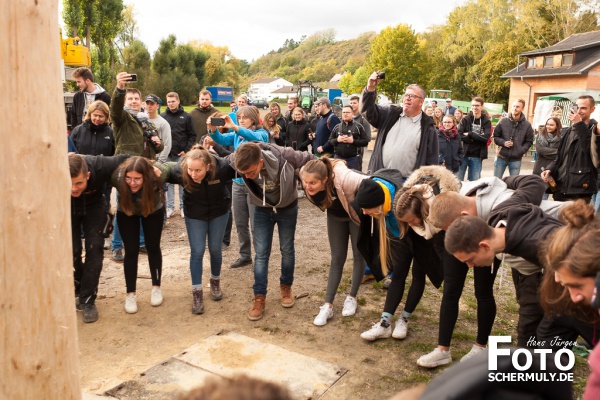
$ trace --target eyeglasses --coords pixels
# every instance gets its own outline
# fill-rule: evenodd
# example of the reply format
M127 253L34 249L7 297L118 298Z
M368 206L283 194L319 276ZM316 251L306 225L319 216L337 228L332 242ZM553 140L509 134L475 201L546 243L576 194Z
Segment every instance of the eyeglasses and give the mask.
M413 94L406 93L402 96L405 98L409 98L407 99L414 100L416 98L424 99L423 97Z
M125 182L128 183L134 182L136 183L140 183L144 180L143 179L142 177L138 178L125 177Z

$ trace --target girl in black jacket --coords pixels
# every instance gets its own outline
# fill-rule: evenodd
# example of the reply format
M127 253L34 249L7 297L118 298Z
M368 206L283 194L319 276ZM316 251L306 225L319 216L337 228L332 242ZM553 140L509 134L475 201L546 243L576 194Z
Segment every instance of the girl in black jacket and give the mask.
M309 138L309 134L311 131L309 123L307 122L305 113L303 109L297 106L293 111L292 114L293 121L288 124L287 131L281 134L284 142L283 146L287 147L291 147L299 151L308 151L308 145L312 142Z
M169 182L184 185L183 204L185 220L191 251L190 260L190 268L192 283L193 305L192 311L195 315L204 313L204 307L202 285L202 263L206 246L207 236L211 263L210 294L212 299L216 301L222 299L223 295L220 286L220 276L222 260L222 243L230 212L231 196L227 186L235 176L235 171L225 160L212 155L205 149L196 144L185 156L180 165L175 166Z
M442 126L439 130L438 136L440 157L440 164L445 166L449 170L455 173L457 173L463 160L463 152L461 140L457 133L457 129L454 117L449 115L443 116Z
M97 100L90 105L87 113L82 124L74 128L71 134L71 138L80 154L110 156L114 155L115 149L113 131L109 124L109 106L101 100Z

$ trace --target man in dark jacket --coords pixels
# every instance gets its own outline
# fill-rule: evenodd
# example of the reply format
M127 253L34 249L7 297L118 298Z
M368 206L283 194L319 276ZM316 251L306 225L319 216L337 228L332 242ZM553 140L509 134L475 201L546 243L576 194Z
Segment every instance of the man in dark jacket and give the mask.
M105 186L110 180L113 173L118 167L130 155L121 155L112 157L96 156L82 156L74 154L69 154L69 165L72 182L71 199L71 220L75 292L77 308L83 311L83 322L88 323L95 322L98 318L98 312L95 303L103 259L103 232L110 219L104 208L105 200L103 191ZM82 243L81 236L82 228L85 239L85 261L82 260Z
M572 126L563 130L556 160L549 164L546 170L542 172L541 177L547 182L549 178L554 178L557 186L557 192L553 194L554 200L560 201L573 200L581 198L589 202L591 197L597 190L598 171L597 170L600 146L600 129L596 121L590 118L595 109L593 96L580 96L577 101L577 105L571 107L568 117L572 122Z
M525 101L522 99L516 99L511 106L511 112L507 118L502 118L494 129L494 143L500 148L494 163L494 175L501 180L507 166L508 167L510 176L519 175L521 166L521 161L524 156L532 145L534 140L533 129L522 112L525 106Z
M361 111L371 125L378 129L377 136L367 172L373 172L382 168L391 168L398 169L404 178L408 177L414 170L425 165L438 165L439 159L439 147L436 128L432 118L424 114L421 110L426 94L421 86L415 84L407 86L403 99L403 106L393 105L383 107L376 104L377 94L376 87L380 80L377 72L373 72L362 94L362 107ZM418 149L416 153L413 149Z
M341 159L345 160L348 167L356 170L360 170L359 160L359 156L361 149L367 146L368 142L364 129L362 125L354 121L352 108L349 104L342 108L342 122L334 127L328 142L334 147L334 154L335 158Z
M166 95L167 99L167 110L160 115L168 122L171 127L171 134L172 144L171 151L167 159L169 161L173 161L178 162L192 147L197 140L197 135L193 125L192 119L188 113L184 111L182 106L180 106L180 100L177 92L170 92ZM174 185L169 183L167 195L167 218L170 218L174 212ZM180 214L184 218L183 207L183 189L180 185L179 189L180 207Z
M219 111L212 105L212 94L207 90L203 90L199 92L199 99L198 104L189 114L192 121L193 126L196 133L196 143L199 143L201 138L208 133L206 122L209 116Z
M86 115L88 106L96 100L102 100L110 107L111 97L100 85L94 83L93 75L90 69L85 67L81 67L73 71L72 76L75 80L80 91L74 94L72 107L69 114L69 122L71 130L82 123L84 116Z
M481 178L482 161L488 157L488 151L487 144L491 134L491 121L486 115L482 113L484 102L481 97L474 97L471 101L471 111L460 120L457 130L464 146L463 148L464 160L459 168L458 177L463 182L467 168L469 168L468 181L474 181Z
M330 100L322 96L315 104L315 112L321 116L317 123L312 147L315 155L320 156L327 153L333 153L333 147L329 141L333 128L340 123L339 118L332 112Z
M359 106L360 104L360 97L357 95L351 95L350 98L350 106L352 107L353 115L354 122L361 124L363 126L367 140L367 147L372 139L371 125L369 123L360 112ZM363 157L366 146L360 148L359 161L359 171L363 171L362 170Z

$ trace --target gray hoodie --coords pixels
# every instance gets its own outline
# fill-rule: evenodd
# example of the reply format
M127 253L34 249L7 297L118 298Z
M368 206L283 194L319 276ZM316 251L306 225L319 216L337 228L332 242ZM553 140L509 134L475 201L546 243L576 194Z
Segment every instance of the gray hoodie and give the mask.
M249 190L250 199L251 203L259 207L280 208L284 208L294 204L297 200L297 178L295 170L300 168L309 161L315 158L315 156L307 152L296 151L289 147L281 147L274 144L258 142L256 144L261 147L264 164L263 167L256 179L249 179L245 177L243 179ZM235 166L235 152L229 157L230 165Z

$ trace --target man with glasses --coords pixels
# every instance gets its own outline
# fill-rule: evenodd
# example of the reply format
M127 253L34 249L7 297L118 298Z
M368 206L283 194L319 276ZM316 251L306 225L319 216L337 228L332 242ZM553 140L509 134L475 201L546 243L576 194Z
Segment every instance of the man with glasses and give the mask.
M467 180L472 181L480 179L482 167L482 160L487 159L488 155L488 149L487 144L491 134L491 121L483 112L484 100L480 97L473 97L471 103L471 109L467 115L462 118L458 126L457 131L460 136L463 143L463 148L464 160L459 169L457 176L463 182L468 167L469 171Z
M371 125L378 129L377 136L367 172L372 173L382 168L397 168L405 179L415 170L425 165L437 165L439 158L439 147L436 128L433 119L422 112L422 107L426 94L424 89L416 84L411 84L406 88L401 105L392 104L388 106L380 106L376 104L377 94L376 87L381 80L378 76L378 72L373 72L369 78L368 83L362 93L362 106L361 111Z

